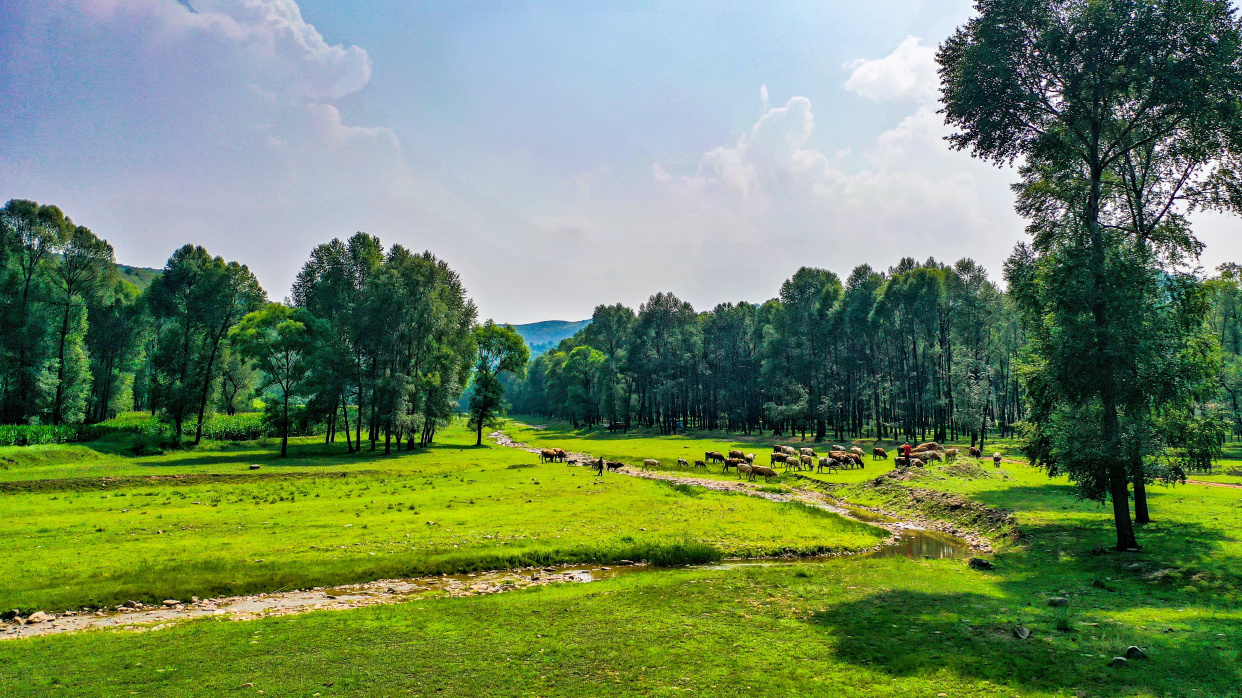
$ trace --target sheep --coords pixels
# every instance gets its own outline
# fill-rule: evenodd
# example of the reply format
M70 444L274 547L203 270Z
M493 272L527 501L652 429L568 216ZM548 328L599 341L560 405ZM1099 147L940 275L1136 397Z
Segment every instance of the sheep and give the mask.
M734 449L728 452L728 456L731 458L739 459L744 459L745 455L741 450Z
M749 479L753 479L753 466L750 464L743 461L738 464L737 471L739 478L744 475Z
M706 464L703 460L695 460L694 463L694 467L697 468L702 467L706 469L707 465Z
M920 458L928 462L935 461L943 461L944 459L942 455L939 452L932 450L921 452Z
M677 463L678 467L689 467L688 461L683 458L678 458Z
M854 446L849 449L850 452L855 454L861 457L865 455L865 453L860 447Z
M752 466L751 471L752 480L757 475L761 475L765 478L765 482L771 481L770 479L779 477L777 472L769 467L761 466Z
M660 461L655 459L645 459L643 463L643 470L654 469L659 469L661 465Z
M557 458L556 454L553 450L549 449L542 449L540 453L540 462L552 462Z
M746 453L743 458L747 463L753 465L755 458L755 453Z
M959 454L959 449L955 448L950 449L946 449L944 453L947 462L951 462L956 459Z
M873 447L873 460L887 460L888 458L886 450L880 447Z
M724 462L725 458L721 453L714 451L705 452L705 458L706 462L710 463L717 462Z
M743 462L741 459L727 458L729 459L725 459L723 467L723 472L727 473L730 467L737 468L739 464Z
M980 448L972 447L969 448L969 452L970 456L977 459L980 458L982 453Z

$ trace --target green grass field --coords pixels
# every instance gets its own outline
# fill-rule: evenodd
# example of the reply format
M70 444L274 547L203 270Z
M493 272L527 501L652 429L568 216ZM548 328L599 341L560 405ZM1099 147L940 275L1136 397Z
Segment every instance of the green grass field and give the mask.
M264 693L279 696L524 695L1133 696L1239 696L1242 688L1242 491L1201 486L1151 487L1152 524L1141 528L1141 553L1092 552L1112 539L1108 510L1075 499L1070 485L1020 463L935 466L916 479L876 488L868 482L891 465L868 462L865 470L818 476L826 489L864 506L908 506L890 487L948 492L1012 511L1025 536L1018 544L998 539L993 571L975 571L959 560L842 557L753 564L647 569L592 583L561 585L469 598L430 597L401 604L240 622L209 618L148 632L102 631L0 642L0 696L123 695L199 696ZM558 464L536 465L534 455L496 445L474 449L464 428L445 431L441 445L420 454L346 456L303 442L288 465L271 466L273 446L224 444L142 459L90 445L6 451L11 468L0 472L16 488L0 492L0 605L83 603L82 599L159 598L333 583L428 571L478 569L528 560L544 563L613 555L689 560L698 555L743 555L865 546L876 540L874 529L788 505L590 471ZM534 446L554 445L630 462L737 445L759 453L764 441L732 442L722 435L580 434L553 425L537 430L513 426L511 436ZM1149 658L1107 667L1131 643L1145 648ZM201 475L183 479L149 478L163 468ZM1029 640L1013 636L1018 625L1031 630Z

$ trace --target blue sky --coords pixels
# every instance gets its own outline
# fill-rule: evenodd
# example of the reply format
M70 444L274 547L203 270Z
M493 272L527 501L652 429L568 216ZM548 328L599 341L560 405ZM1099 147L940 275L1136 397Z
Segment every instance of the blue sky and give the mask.
M313 245L359 230L446 258L462 275L484 316L512 322L585 318L598 303L638 304L655 291L673 291L702 309L724 301L764 301L801 265L821 266L845 276L859 262L886 269L902 256L977 259L998 275L1000 263L1023 234L1007 188L1013 174L947 150L937 110L933 47L971 15L969 2L795 3L514 2L414 3L391 0L8 0L0 8L0 195L52 202L114 243L121 262L159 267L174 248L189 241L252 266L272 298L281 298ZM1218 217L1202 220L1206 265L1232 258L1237 221Z

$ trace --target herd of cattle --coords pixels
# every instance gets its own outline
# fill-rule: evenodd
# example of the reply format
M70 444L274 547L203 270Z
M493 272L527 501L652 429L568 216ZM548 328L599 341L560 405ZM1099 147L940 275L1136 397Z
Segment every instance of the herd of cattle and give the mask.
M782 445L774 445L769 466L755 465L756 454L731 449L726 455L716 451L706 451L703 460L694 460L693 467L706 469L709 463L721 463L725 474L731 469L753 481L759 476L763 476L766 482L778 476L776 470L777 464L782 464L785 470L814 470L818 473L864 467L864 451L856 445L848 449L834 444L826 455L820 456L814 448L804 447L798 448ZM959 448L944 449L937 442L927 442L911 448L909 457L897 455L894 461L898 468L923 467L926 462L952 462L959 454ZM568 453L561 448L541 449L540 462L565 462L570 460ZM623 462L606 460L602 457L589 463L602 474L605 468L614 471L624 466ZM876 447L872 449L872 460L888 460L888 455L884 448ZM644 459L642 466L644 470L661 468L660 460ZM981 449L970 447L969 452L973 458L981 458ZM691 467L686 459L678 458L678 467Z

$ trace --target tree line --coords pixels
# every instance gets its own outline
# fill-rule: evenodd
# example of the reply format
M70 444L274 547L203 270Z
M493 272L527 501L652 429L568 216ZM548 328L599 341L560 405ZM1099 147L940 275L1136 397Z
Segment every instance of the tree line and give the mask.
M636 311L623 305L597 306L589 325L531 363L525 381L513 381L512 400L515 411L566 418L577 426L606 423L615 430L644 425L666 432L695 428L825 439L859 438L984 441L990 432L1010 436L1023 416L1022 392L1013 366L1025 339L1013 305L978 264L966 258L952 265L906 258L885 272L859 265L844 282L828 270L803 268L782 284L779 297L761 304L727 303L701 313L671 293L656 293Z
M119 276L112 247L53 206L12 199L0 211L0 351L0 422L7 424L91 424L130 410L152 411L169 424L174 437L201 441L204 423L215 410L233 414L259 395L286 454L291 425L317 423L330 443L343 435L348 451L375 450L382 439L385 451L427 445L457 410L457 402L470 379L488 386L506 372L522 373L529 353L512 327L477 323L477 311L455 271L428 251L418 255L397 244L385 249L378 238L363 233L317 246L298 275L288 305L271 301L247 266L212 255L201 246L187 245L175 251L159 275L143 291ZM480 431L504 411L497 391L476 390L469 409Z

